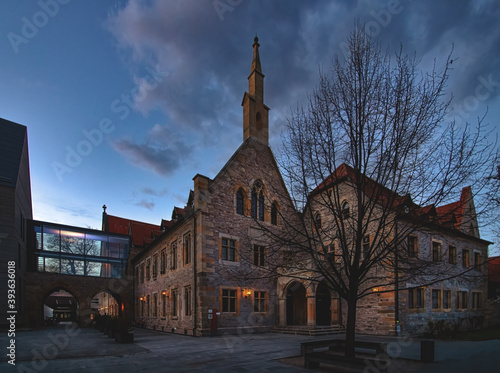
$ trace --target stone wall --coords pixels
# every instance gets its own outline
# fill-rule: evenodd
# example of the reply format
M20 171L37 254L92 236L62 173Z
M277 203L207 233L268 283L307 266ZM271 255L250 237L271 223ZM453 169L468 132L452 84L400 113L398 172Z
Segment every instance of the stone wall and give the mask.
M135 298L134 302L135 312L135 319L144 322L145 326L152 329L192 335L195 328L194 319L195 308L193 304L194 300L194 266L193 253L194 224L195 218L191 216L161 237L151 245L147 251L134 259L135 271L140 275L135 277ZM190 238L188 250L189 250L191 259L189 263L185 263L184 252L184 239L188 234ZM162 273L161 260L163 249L166 255L165 273ZM157 273L154 277L153 266L155 255L157 259ZM149 280L146 271L148 260L150 265L150 270ZM176 243L176 257L173 256L172 245ZM141 271L145 271L143 283Z
M52 273L26 272L26 307L28 315L29 325L31 327L40 325L43 318L43 305L46 297L56 290L62 289L70 293L77 299L78 303L77 321L80 326L89 326L91 322L91 312L92 300L99 292L104 291L114 296L119 304L123 303L123 315L128 318L132 318L132 304L133 286L132 279L116 279L96 277L65 275Z

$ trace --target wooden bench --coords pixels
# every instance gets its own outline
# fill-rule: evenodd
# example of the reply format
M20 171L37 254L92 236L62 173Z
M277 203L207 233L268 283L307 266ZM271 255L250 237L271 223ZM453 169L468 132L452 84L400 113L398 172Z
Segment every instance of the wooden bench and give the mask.
M304 357L304 368L318 368L320 363L325 364L355 368L364 368L368 366L376 367L379 372L387 372L387 343L383 343L360 341L355 341L355 349L359 352L375 356L375 358L362 358L358 357L352 358L348 358L343 355L345 348L345 340L341 339L334 339L330 340L325 340L306 342L301 343L301 352ZM315 351L316 349L328 347L328 351ZM382 359L378 358L382 355ZM364 351L359 351L361 349Z

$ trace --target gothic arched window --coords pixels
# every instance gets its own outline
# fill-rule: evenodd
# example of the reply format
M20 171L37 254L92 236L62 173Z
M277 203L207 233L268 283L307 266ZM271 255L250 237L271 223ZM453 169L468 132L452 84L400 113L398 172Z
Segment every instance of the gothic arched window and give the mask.
M251 214L253 218L264 222L264 201L263 186L261 181L257 180L254 184L251 194Z
M251 198L251 216L255 219L257 219L257 193L255 189L252 189Z
M322 223L321 214L319 213L318 212L315 216L315 226L317 230L321 229L322 225Z
M277 204L276 202L273 202L271 206L271 224L276 225L277 225L277 217L278 213Z
M350 207L348 202L347 201L342 204L342 215L343 219L348 219L350 216Z
M242 189L239 189L236 194L236 210L237 214L244 215L244 194Z
M260 221L264 221L264 196L262 190L259 193L259 219Z

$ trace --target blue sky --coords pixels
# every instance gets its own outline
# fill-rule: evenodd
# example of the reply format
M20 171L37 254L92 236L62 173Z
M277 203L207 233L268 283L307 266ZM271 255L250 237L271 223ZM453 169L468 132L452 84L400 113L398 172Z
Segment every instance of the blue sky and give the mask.
M498 127L500 115L500 3L496 1L410 1L316 1L200 0L164 1L156 0L86 1L68 0L14 1L0 2L0 82L0 117L28 126L34 218L100 229L102 205L106 204L110 214L158 224L162 218L169 219L174 205L183 207L193 183L191 178L198 173L213 177L242 142L242 117L241 100L248 84L254 35L258 32L262 67L265 75L265 102L270 108L270 144L275 150L280 144L281 123L292 107L305 102L307 93L316 86L319 69L329 70L335 54L342 54L342 46L356 19L365 22L374 39L395 51L402 42L406 51L419 56L422 70L430 69L435 57L439 67L454 46L454 61L447 90L455 96L451 116L458 122L473 121L488 110L486 121Z

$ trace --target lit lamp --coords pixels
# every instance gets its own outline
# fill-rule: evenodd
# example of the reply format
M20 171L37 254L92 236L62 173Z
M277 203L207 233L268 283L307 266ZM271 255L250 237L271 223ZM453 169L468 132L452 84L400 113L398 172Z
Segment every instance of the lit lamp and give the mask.
M379 291L380 293L380 288L376 287L375 287L371 289L373 290L372 291L377 294L378 297L380 295Z
M167 296L168 298L167 293L167 291L163 290L165 291L161 291L163 292L161 293L163 296Z
M251 292L252 294L251 289L243 289L243 294L244 298L248 298L251 294Z
M143 301L144 299L144 297L140 297L140 301Z

